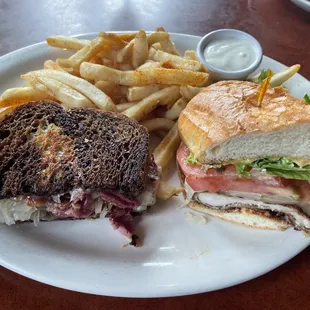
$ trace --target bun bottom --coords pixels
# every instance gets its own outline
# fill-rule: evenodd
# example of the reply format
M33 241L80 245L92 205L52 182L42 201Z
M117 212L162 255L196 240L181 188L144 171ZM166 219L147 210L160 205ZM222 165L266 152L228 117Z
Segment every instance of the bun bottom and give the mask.
M253 228L271 230L278 230L283 231L292 226L289 223L282 219L278 218L269 211L250 208L245 204L238 204L238 206L227 209L216 209L209 206L195 201L190 201L187 206L193 210L207 214L229 222Z

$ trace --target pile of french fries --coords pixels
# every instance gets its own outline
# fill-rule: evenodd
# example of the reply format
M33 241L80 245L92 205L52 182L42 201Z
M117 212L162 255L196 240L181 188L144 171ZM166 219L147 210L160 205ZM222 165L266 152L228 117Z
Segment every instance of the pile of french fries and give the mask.
M100 32L94 40L84 40L63 36L55 36L47 38L48 45L56 48L72 50L72 56L66 59L47 60L44 64L44 69L26 73L20 77L27 82L25 86L6 90L0 98L0 117L11 111L18 106L27 102L47 99L57 101L66 108L96 108L101 110L118 112L138 121L162 139L154 152L155 161L161 168L163 174L173 158L180 141L177 128L177 121L181 111L185 108L189 100L201 91L203 86L210 84L209 75L204 65L197 60L195 51L186 51L182 57L164 28L158 28L155 32L148 34L143 30L135 33L120 34ZM175 188L162 181L159 186L157 194L158 198L167 199L180 192L182 188Z

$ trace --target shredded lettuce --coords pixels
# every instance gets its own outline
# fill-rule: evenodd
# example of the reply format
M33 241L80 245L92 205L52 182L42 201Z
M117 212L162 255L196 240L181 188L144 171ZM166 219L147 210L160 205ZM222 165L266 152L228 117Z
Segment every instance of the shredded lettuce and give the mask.
M190 153L188 157L187 157L185 161L187 162L185 163L192 164L198 164L198 161L195 157L193 153Z
M251 163L241 163L235 164L237 172L240 177L250 177L251 173L250 174L250 169L254 168L259 169L269 174L282 177L286 179L306 180L310 180L310 165L302 167L299 166L291 160L284 158L276 159L267 158L263 159L257 160Z

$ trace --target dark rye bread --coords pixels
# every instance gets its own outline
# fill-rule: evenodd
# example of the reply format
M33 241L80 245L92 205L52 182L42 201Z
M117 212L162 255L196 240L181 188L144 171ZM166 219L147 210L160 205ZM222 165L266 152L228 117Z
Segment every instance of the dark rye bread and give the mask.
M76 188L91 189L105 189L118 190L129 196L136 196L142 192L144 188L145 170L148 158L149 138L147 130L137 122L119 114L99 111L94 109L74 109L66 111L57 103L50 101L42 101L38 102L30 102L18 108L0 120L0 198L31 194L41 196L65 193Z

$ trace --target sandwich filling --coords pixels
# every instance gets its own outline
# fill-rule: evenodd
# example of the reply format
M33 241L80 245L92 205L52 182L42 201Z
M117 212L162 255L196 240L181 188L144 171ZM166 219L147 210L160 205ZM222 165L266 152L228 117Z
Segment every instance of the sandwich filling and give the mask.
M134 216L146 211L148 206L153 205L156 201L156 191L159 179L159 173L156 164L152 158L146 168L145 188L143 192L136 197L130 197L116 190L88 189L85 190L81 188L75 189L69 192L48 197L31 195L14 197L0 200L1 205L0 212L0 223L11 225L17 222L32 221L37 225L40 220L71 219L86 219L102 217L108 217L114 229L119 230L121 234L129 238L133 237L134 230L132 224Z
M308 166L304 167L300 167L296 164L288 159L283 158L275 159L262 159L249 163L245 163L231 164L223 166L202 165L197 162L183 142L177 152L177 160L181 171L184 175L184 180L187 202L194 200L210 208L225 210L242 206L248 208L252 208L271 211L275 217L280 217L299 230L310 230L310 170Z

